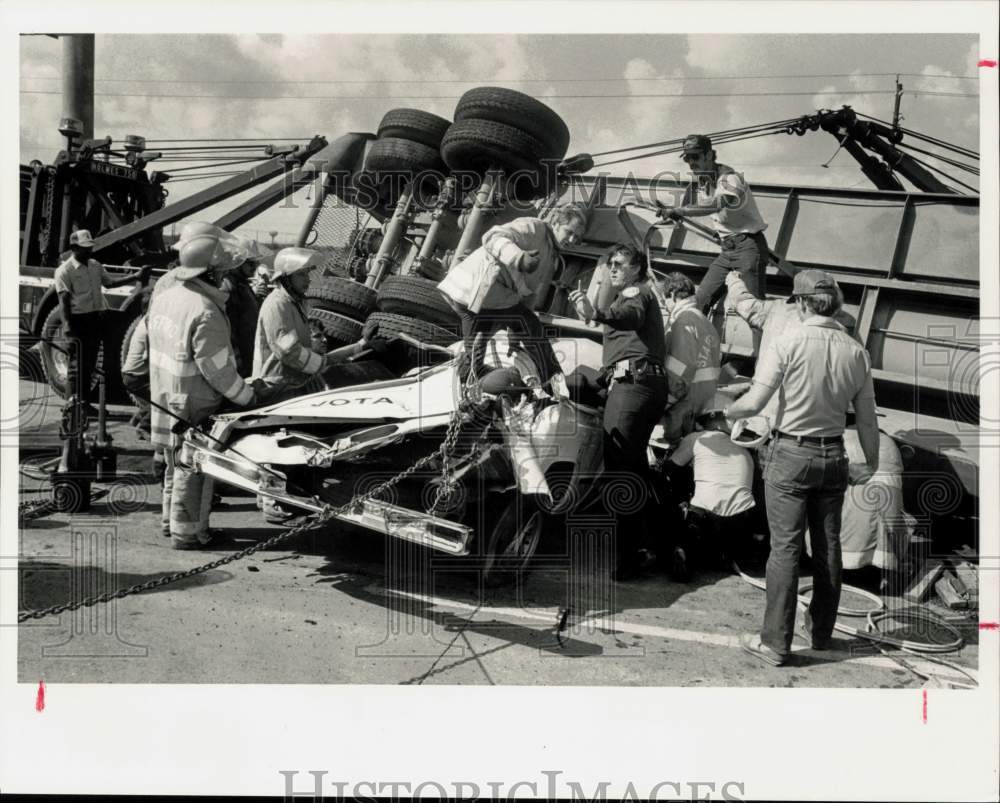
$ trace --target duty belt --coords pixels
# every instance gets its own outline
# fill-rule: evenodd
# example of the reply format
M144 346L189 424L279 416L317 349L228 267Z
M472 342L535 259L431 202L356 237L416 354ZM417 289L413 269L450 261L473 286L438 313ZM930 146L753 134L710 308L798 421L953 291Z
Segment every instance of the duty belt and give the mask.
M662 364L648 357L619 360L606 369L607 378L619 381L634 381L645 376L665 376L665 371Z

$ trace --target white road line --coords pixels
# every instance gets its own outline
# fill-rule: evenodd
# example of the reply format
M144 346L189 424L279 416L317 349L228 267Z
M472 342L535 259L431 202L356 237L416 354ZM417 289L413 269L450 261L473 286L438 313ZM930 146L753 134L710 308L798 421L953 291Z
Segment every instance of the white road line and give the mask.
M592 627L644 636L731 648L740 649L739 636L731 636L643 624L604 615L595 615L573 621L567 632L579 627ZM553 608L524 608L479 606L451 599L385 588L373 583L365 589L374 594L390 594L394 596L413 599L442 608L449 608L478 613L499 618L518 618L541 622L553 627L559 612ZM845 651L831 650L828 654L842 663L885 669L902 669L895 661L883 656L855 656ZM905 659L927 674L932 674L961 681L965 680L962 676L948 671L943 667L921 660L919 656L906 654ZM807 651L809 647L796 641L793 645L793 652ZM978 673L974 670L967 670L976 678Z

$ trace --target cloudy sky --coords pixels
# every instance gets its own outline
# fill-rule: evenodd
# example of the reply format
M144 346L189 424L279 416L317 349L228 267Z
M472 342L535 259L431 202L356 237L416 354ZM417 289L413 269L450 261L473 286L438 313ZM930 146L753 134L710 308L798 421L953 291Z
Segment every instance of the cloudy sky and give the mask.
M459 94L479 84L515 88L540 97L565 118L572 135L570 153L603 151L706 131L763 123L848 104L874 117L891 118L896 72L905 88L902 106L905 126L978 151L979 112L976 38L968 35L313 35L106 35L96 38L95 136L141 134L149 140L179 138L290 138L323 134L330 140L347 131L374 131L384 111L401 106L418 107L450 118ZM846 151L823 169L838 143L820 131L803 137L773 136L720 147L720 158L756 181L812 185L870 186ZM61 111L61 42L41 35L20 38L20 159L50 161L62 143L56 127ZM271 211L245 228L295 233L305 212L293 209ZM675 155L616 166L643 176L681 166ZM221 179L170 185L172 201Z

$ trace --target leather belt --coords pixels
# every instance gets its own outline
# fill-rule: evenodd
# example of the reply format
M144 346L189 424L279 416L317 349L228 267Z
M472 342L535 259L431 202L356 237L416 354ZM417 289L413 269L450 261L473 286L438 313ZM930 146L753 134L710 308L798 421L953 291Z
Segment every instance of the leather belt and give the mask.
M720 238L722 248L727 249L727 250L735 248L736 244L748 238L754 238L760 236L762 232L749 233L745 232L735 234L722 236Z
M843 436L822 436L794 435L775 430L773 434L778 438L796 441L800 445L804 444L824 447L843 444Z

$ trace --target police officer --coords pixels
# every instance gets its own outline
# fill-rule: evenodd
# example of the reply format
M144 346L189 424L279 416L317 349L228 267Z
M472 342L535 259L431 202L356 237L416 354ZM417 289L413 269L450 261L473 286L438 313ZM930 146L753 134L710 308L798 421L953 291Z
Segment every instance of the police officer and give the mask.
M87 401L99 350L104 342L104 335L108 325L106 318L109 307L102 288L112 288L147 279L151 268L141 268L137 274L133 273L117 279L113 277L99 261L91 258L94 242L90 232L84 228L70 234L71 256L58 267L54 275L54 285L63 322L63 336L69 343L69 356L67 370L67 397L79 396L80 401Z
M879 469L879 435L870 363L867 353L834 318L842 299L835 280L823 271L811 269L801 271L794 277L792 298L801 322L772 343L758 361L751 390L723 411L730 421L758 414L772 394L780 395L764 469L765 496L771 544L766 571L766 609L760 634L746 634L741 640L744 651L774 666L784 665L790 654L797 602L799 558L808 525L813 553L813 593L806 619L814 649L829 649L841 592L842 551L840 538L841 513L847 485L865 483ZM867 464L849 465L843 438L848 407L854 405L858 436Z
M619 243L611 248L608 255L610 285L619 292L608 308L595 308L583 290L571 291L570 297L581 319L604 324L603 365L602 382L607 384L608 392L604 414L604 465L609 472L623 474L636 485L639 498L644 500L649 487L645 479L648 472L647 449L650 436L662 413L668 393L664 368L665 346L664 324L657 299L646 282L647 266L643 255L630 245ZM643 511L639 509L618 512L616 546L618 564L613 577L617 580L635 579L640 569L640 547L644 525Z
M225 300L218 285L231 263L221 246L222 231L205 230L179 244L178 267L173 271L176 282L153 296L147 316L152 409L151 438L153 445L165 448L166 466L163 493L163 533L170 536L175 549L200 549L213 544L208 524L212 496L210 479L177 463L175 451L182 443L181 426L201 424L227 400L244 407L254 401L254 390L237 372L229 325L224 312Z

